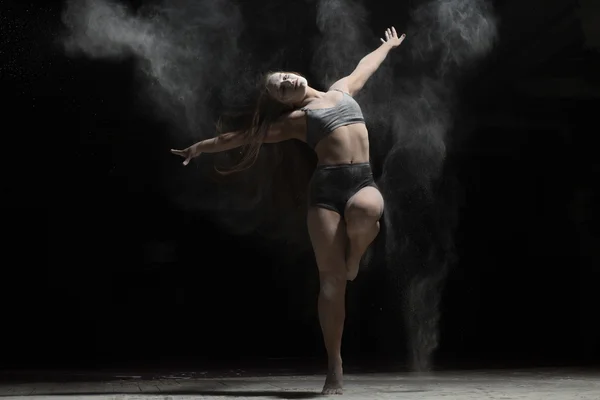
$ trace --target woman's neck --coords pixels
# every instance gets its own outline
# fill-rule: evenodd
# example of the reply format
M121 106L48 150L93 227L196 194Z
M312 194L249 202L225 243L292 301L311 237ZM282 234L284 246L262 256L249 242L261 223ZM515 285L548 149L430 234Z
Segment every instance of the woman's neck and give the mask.
M310 87L307 87L306 93L303 99L299 104L299 108L304 107L309 104L314 100L322 98L325 94L325 92L322 92L315 89L309 86Z

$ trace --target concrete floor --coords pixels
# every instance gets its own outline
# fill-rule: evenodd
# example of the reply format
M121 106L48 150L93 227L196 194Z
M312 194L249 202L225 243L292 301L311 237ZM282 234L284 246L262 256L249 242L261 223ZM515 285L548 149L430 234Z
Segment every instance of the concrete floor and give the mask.
M384 374L351 374L346 376L346 387L343 399L366 399L471 400L495 399L513 400L600 400L600 372L580 369L539 369L535 370L453 371L437 372L428 376L418 376L408 373ZM115 374L95 379L79 379L75 382L45 382L41 379L38 383L0 383L0 396L4 400L25 396L29 399L91 399L98 400L111 399L146 400L151 399L172 400L195 399L294 399L327 398L319 394L324 377L319 375L289 376L236 377L202 378L203 373L190 373L172 376L162 375L149 377ZM340 395L330 397L340 399Z

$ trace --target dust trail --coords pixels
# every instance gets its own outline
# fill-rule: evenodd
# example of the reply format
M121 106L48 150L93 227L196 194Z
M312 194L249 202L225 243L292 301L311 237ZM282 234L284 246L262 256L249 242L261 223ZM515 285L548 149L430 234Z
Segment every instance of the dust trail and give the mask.
M430 369L434 352L439 344L439 332L440 308L445 278L455 258L453 235L457 220L457 184L451 173L445 170L448 136L452 128L456 97L456 88L462 73L473 67L476 62L491 51L497 35L496 22L489 2L485 0L436 0L423 3L412 11L412 23L408 30L409 44L407 58L409 79L397 85L401 94L397 101L399 112L394 114L391 134L395 145L385 159L381 183L388 203L386 209L388 230L393 230L395 241L387 245L389 265L401 278L404 295L404 317L406 324L411 364L414 370L422 372Z
M136 9L108 0L68 0L62 14L65 31L60 41L68 56L113 61L134 60L142 89L139 98L140 104L152 106L153 117L168 121L171 147L182 147L215 135L215 121L224 110L246 110L251 105L259 74L267 71L266 65L281 65L280 52L274 51L274 60L255 60L251 43L242 44L246 25L239 3L231 0L173 0L158 2ZM289 224L298 224L299 214L290 215L285 207L278 208L274 203L282 197L277 198L276 181L282 164L290 164L290 168L302 168L293 160L282 156L282 149L296 150L294 144L286 143L279 146L265 146L256 164L250 169L235 176L224 178L213 172L214 164L224 167L236 161L236 152L201 156L185 169L173 161L174 169L155 180L163 180L162 189L180 207L193 213L200 212L213 219L229 232L242 235L254 233L258 230L272 237L304 237L295 230L290 229ZM165 158L172 157L165 147Z
M371 50L365 40L368 31L364 28L368 13L361 2L352 0L319 0L317 4L317 13L316 24L320 34L315 43L311 67L314 74L318 80L318 84L325 88L329 87L336 80L350 73L359 60Z
M143 7L135 11L119 3L101 0L69 0L62 16L67 32L63 38L66 53L72 56L83 55L91 58L121 60L125 58L134 57L138 63L139 71L144 75L148 92L161 113L178 127L179 131L196 138L207 132L212 120L208 105L208 95L228 72L236 70L235 63L239 57L238 38L243 27L243 20L237 7L228 0L176 0Z

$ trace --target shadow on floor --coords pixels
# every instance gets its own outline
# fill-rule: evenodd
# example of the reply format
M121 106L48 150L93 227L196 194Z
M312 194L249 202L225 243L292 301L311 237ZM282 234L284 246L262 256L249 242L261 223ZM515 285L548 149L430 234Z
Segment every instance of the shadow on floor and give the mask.
M152 396L159 395L166 396L175 395L173 396L184 395L226 397L236 398L237 397L245 397L249 398L256 397L265 397L277 399L309 399L322 397L321 392L305 391L271 391L225 390L175 390L173 391L151 391L140 393L135 393L136 396ZM120 393L110 392L111 393L91 392L87 393L83 392L72 393L72 392L59 393L55 392L50 393L36 392L31 395L38 396L88 396L111 395L117 395ZM400 390L396 391L390 391L385 393L406 393L425 392L425 390ZM0 398L12 396L13 395L0 395Z
M234 398L239 397L268 397L276 399L309 399L318 397L322 397L320 392L298 391L259 391L237 390L175 390L167 392L155 391L145 391L142 393L135 393L136 396L153 396L160 395L164 396L175 395L182 395L230 397ZM46 393L36 391L33 396L71 396L75 397L82 396L116 395L120 394L113 392L108 393L94 392L79 392L75 393L71 392L57 393L58 392ZM0 395L0 397L9 397L13 395L8 394L6 395ZM126 394L131 395L131 393Z

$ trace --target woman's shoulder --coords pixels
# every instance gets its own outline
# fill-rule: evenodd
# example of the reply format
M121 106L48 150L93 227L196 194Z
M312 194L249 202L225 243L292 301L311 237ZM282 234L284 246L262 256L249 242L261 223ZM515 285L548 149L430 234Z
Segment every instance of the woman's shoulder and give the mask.
M333 91L341 92L347 95L351 96L350 91L350 89L348 85L348 79L346 78L342 78L331 85L331 86L328 90L328 92Z

